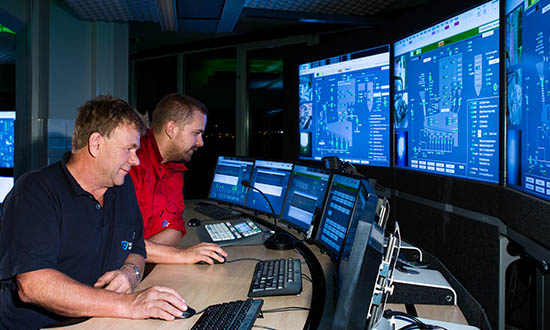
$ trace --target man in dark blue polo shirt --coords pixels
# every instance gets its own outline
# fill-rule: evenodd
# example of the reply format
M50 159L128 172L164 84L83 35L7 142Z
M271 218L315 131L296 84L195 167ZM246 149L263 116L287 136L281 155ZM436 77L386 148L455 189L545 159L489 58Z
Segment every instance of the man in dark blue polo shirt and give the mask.
M131 167L140 164L136 152L144 125L136 111L124 101L110 97L97 97L80 107L73 135L73 151L65 154L62 161L22 176L4 201L0 225L0 329L36 329L59 321L68 316L94 316L140 318L156 317L169 320L181 315L187 307L182 297L173 288L153 287L138 293L133 293L141 278L146 253L143 237L143 224L131 179L126 176Z

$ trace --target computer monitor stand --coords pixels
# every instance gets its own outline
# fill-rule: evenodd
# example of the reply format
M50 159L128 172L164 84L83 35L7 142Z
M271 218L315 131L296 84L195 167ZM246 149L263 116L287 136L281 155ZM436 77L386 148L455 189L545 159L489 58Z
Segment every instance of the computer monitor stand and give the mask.
M388 297L388 303L420 304L451 305L457 305L457 294L445 278L439 271L430 269L412 268L407 268L407 272L396 269L393 274L394 293Z
M404 255L408 262L421 262L423 261L423 257L422 250L415 246L403 240L402 240L400 248L400 253ZM385 237L384 244L385 248L386 247L388 242L387 237Z

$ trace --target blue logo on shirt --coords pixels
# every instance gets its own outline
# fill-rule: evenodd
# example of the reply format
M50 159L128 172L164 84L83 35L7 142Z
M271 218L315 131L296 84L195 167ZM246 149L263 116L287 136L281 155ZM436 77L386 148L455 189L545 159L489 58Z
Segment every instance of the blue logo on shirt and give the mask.
M167 220L164 220L162 224L162 227L165 228L170 224Z
M129 242L127 241L121 241L121 245L123 249L124 250L126 251L127 250L129 246Z

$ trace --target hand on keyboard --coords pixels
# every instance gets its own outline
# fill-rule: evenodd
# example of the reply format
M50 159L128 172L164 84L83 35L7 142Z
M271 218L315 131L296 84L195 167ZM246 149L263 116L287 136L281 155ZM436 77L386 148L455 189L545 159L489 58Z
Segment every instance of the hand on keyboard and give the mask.
M183 263L192 264L197 263L202 261L208 264L214 264L216 259L219 263L223 263L228 254L220 247L216 244L212 243L200 243L185 249L181 250L182 258L186 261Z

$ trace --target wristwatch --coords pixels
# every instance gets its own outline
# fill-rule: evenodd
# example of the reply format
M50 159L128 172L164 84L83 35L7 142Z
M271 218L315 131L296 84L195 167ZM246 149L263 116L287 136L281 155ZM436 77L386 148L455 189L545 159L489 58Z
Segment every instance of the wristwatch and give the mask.
M121 270L125 268L130 267L134 270L137 282L138 284L141 280L141 276L142 278L139 267L137 265L130 263L126 263L128 264L125 264L120 268Z

